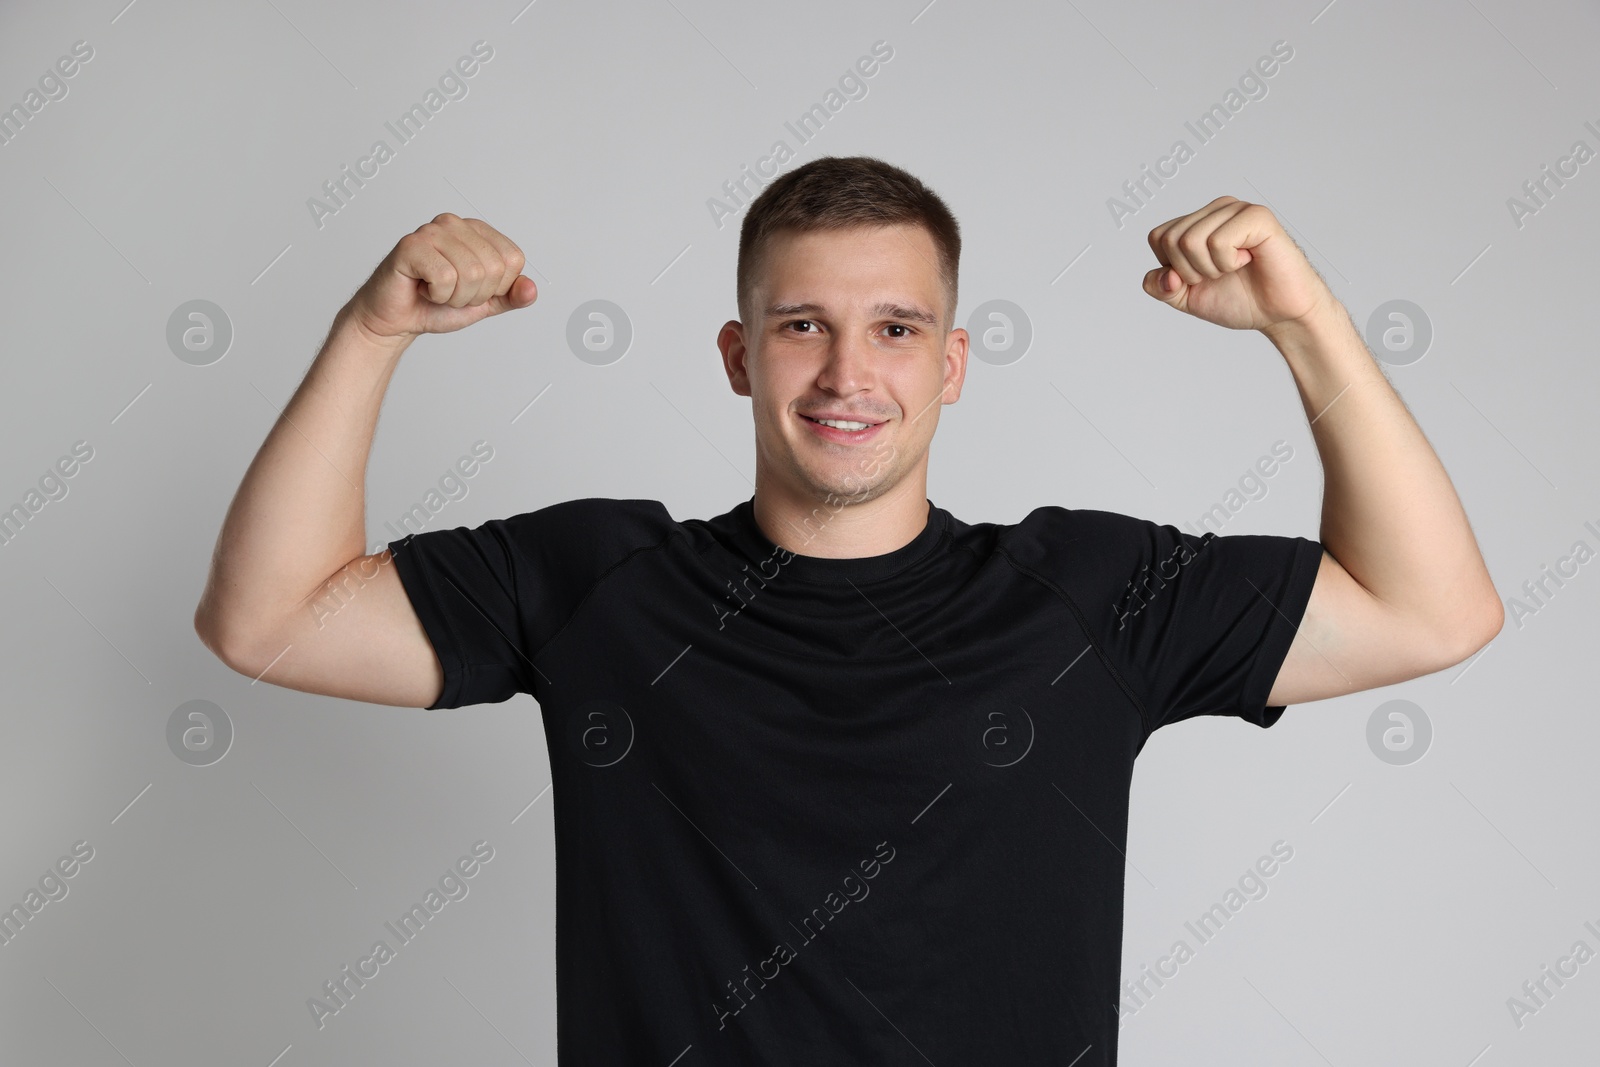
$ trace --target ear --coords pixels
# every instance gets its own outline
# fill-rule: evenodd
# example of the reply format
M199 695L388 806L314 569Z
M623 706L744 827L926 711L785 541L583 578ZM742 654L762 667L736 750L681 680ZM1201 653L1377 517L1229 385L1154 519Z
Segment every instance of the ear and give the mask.
M748 368L749 351L745 345L743 324L737 320L728 320L719 332L717 342L731 387L737 395L751 396Z
M968 363L970 335L964 328L956 328L948 333L945 354L945 387L950 396L944 403L954 403L959 400Z

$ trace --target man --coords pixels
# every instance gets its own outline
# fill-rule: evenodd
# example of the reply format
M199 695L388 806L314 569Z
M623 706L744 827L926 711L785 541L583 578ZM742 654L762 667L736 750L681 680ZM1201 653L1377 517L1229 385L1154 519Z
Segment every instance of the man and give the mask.
M362 476L385 385L410 342L534 302L517 246L482 221L444 214L403 239L338 315L325 346L247 473L223 527L195 629L232 669L295 689L406 707L451 708L532 693L542 712L555 784L559 1061L574 1064L1115 1064L1128 793L1134 760L1155 728L1199 715L1229 715L1270 727L1289 705L1396 683L1463 661L1499 631L1503 611L1449 478L1337 301L1267 208L1226 196L1152 230L1147 294L1210 323L1265 333L1290 365L1325 465L1322 537L1195 534L1109 512L1042 505L1016 524L965 523L926 498L927 458L941 406L960 399L970 338L955 322L960 233L944 202L912 175L873 158L822 158L777 179L751 204L740 234L737 319L718 338L731 388L752 400L757 457L755 494L715 519L674 520L656 500L577 499L469 528L420 532L364 556ZM996 475L1024 483L1032 458L995 453Z

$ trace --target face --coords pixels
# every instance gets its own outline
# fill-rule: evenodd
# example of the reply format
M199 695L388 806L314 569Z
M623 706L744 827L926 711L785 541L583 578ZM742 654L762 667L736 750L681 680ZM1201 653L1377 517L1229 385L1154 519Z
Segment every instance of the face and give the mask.
M808 503L864 502L915 478L925 494L927 453L943 404L958 401L966 367L968 333L944 328L945 298L932 237L921 225L899 224L810 233L779 233L768 243L762 275L750 294L752 322L729 321L717 339L734 392L751 397L756 431L758 488ZM823 418L847 422L839 429L814 421Z

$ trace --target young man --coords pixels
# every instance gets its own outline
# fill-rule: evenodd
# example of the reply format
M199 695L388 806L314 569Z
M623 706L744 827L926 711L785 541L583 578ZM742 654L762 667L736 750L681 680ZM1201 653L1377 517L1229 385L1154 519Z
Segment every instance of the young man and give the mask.
M822 158L775 180L749 208L739 242L738 311L718 337L731 388L752 400L757 461L755 494L714 519L675 520L656 500L575 499L469 528L421 532L364 555L363 472L383 392L402 352L420 334L452 331L536 299L517 246L482 221L445 214L403 239L337 317L324 348L246 475L220 537L195 629L232 669L295 689L401 706L447 708L533 694L542 713L555 785L559 1061L572 1064L1115 1064L1127 813L1133 761L1155 728L1202 714L1272 726L1288 705L1396 683L1463 661L1498 632L1503 612L1449 478L1337 301L1267 209L1226 196L1151 231L1150 296L1220 326L1262 331L1290 364L1325 467L1321 538L1204 534L1103 511L1040 506L1015 525L964 522L926 499L927 452L943 405L959 400L970 338L955 322L960 237L943 201L909 173L872 158Z

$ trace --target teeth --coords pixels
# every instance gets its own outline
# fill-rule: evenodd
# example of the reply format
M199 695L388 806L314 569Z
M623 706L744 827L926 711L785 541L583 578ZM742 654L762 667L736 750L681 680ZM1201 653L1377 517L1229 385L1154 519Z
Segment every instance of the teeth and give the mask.
M821 424L847 431L855 431L867 428L870 424L861 422L821 419L814 419Z

